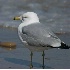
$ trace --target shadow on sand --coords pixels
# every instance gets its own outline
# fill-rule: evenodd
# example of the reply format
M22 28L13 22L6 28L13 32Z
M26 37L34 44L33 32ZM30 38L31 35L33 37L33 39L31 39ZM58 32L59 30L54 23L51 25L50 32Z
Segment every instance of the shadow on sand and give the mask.
M17 64L24 65L29 67L30 65L30 61L26 60L19 59L13 58L5 58L3 59L9 62ZM36 62L32 62L33 66L34 67L41 68L42 66L42 64ZM53 69L50 67L45 65L45 68L48 69Z

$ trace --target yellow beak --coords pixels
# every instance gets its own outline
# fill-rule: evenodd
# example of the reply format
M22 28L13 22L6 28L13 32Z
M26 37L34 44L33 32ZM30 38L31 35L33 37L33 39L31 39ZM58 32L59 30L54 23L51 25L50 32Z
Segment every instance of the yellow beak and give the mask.
M20 17L14 17L13 20L20 20Z

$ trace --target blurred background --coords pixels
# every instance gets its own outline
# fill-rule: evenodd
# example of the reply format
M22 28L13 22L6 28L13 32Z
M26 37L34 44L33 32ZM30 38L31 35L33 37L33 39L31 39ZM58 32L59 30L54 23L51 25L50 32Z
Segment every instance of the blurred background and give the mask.
M0 0L0 25L6 27L10 27L8 26L13 27L18 27L18 26L20 23L20 21L14 21L13 18L14 16L18 16L22 14L23 13L30 11L37 13L40 19L40 22L47 25L49 27L54 31L57 32L55 31L61 32L59 31L70 32L70 0Z
M3 68L1 69L6 69L11 68L9 69L17 68L19 69L24 68L22 69L27 68L25 69L30 68L30 53L29 49L24 46L24 45L20 40L18 36L17 29L14 29L15 28L19 27L17 26L22 22L20 21L15 21L12 19L16 16L19 16L26 12L31 11L29 12L34 12L38 14L40 21L40 22L44 24L50 28L51 28L52 31L59 33L64 32L63 34L59 34L58 37L68 45L70 45L70 34L66 34L66 33L70 33L70 0L0 0L0 43L3 42L3 43L6 42L14 42L16 43L16 47L15 48L11 48L3 47L0 45L0 69ZM66 69L70 68L70 49L48 49L50 50L45 50L45 68L56 68L61 69L66 68ZM32 68L37 68L41 69L42 67L42 52L34 52L33 57L33 65L34 67ZM8 29L11 28L12 28L12 29Z

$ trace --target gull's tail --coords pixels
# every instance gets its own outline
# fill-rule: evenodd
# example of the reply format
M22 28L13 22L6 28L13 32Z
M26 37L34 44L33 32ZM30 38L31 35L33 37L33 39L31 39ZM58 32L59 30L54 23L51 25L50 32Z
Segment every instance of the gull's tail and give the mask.
M46 47L56 48L65 49L69 49L70 47L70 46L67 45L63 42L61 42L61 46L57 47L54 47L49 45Z
M61 42L61 44L60 48L63 49L69 49L70 47L63 42Z

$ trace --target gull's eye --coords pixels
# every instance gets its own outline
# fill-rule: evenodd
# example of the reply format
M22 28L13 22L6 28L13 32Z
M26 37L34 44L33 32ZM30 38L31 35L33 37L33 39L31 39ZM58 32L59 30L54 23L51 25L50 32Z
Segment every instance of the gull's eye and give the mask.
M26 18L28 17L24 17L22 18Z
M25 20L23 19L28 17L22 17L22 20Z

